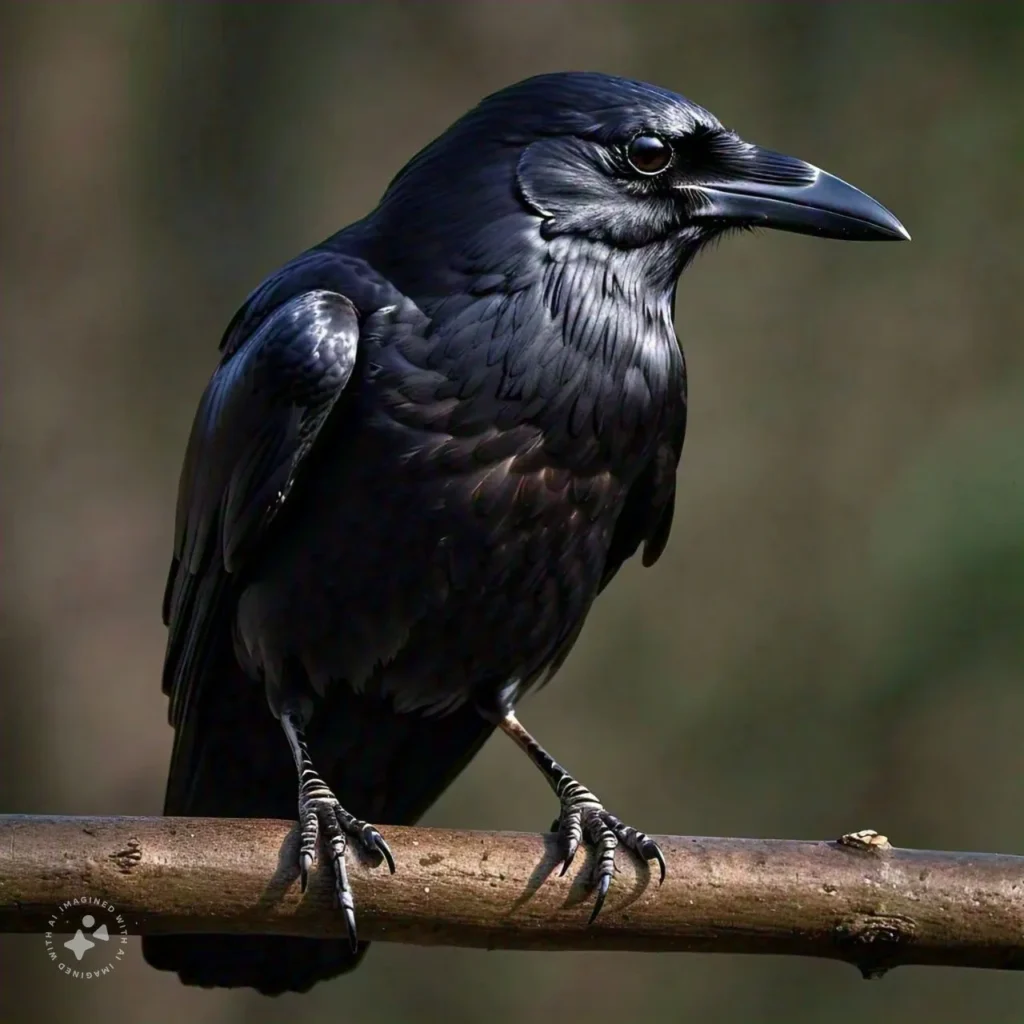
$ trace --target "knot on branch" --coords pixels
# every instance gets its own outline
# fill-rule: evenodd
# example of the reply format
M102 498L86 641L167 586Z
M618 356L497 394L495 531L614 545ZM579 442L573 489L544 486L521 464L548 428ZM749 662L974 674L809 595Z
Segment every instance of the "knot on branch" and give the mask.
M914 941L916 929L914 921L908 918L895 915L861 914L848 921L839 923L834 930L837 944L843 951L843 958L856 965L865 979L880 978L890 969L905 960L905 947Z

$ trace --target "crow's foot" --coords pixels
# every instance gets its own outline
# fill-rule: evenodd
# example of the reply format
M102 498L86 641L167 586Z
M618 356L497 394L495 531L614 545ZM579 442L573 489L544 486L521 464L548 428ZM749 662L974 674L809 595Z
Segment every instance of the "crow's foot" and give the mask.
M347 929L353 950L357 947L357 938L354 901L347 875L345 853L350 838L358 842L377 866L385 860L391 873L395 872L394 858L385 840L374 826L356 818L344 809L322 781L315 777L304 779L299 804L300 839L299 860L302 892L307 888L309 871L317 859L318 840L322 835L328 850L334 877L336 902L345 914Z
M657 844L644 833L626 824L605 809L593 794L565 773L560 780L557 788L562 804L561 816L553 823L552 830L557 832L562 856L562 876L568 871L582 841L590 846L595 852L595 864L592 881L596 894L596 902L590 918L590 924L596 919L603 905L615 871L614 855L617 846L623 846L645 862L656 861L660 872L659 884L665 879L666 867L663 855Z
M302 891L306 891L310 868L316 863L318 842L322 835L328 849L334 877L336 902L345 915L346 926L353 952L357 950L357 937L354 900L348 879L345 856L349 838L358 842L376 866L385 860L391 873L395 873L396 865L388 844L374 826L357 818L342 807L335 795L314 769L305 740L302 716L296 709L285 709L281 715L281 722L293 754L299 778L298 818L300 830L299 865Z
M582 841L594 850L596 858L593 879L597 899L589 922L593 923L602 908L615 871L614 853L620 845L630 850L645 862L657 861L660 871L660 881L664 880L666 867L663 855L658 845L645 834L625 824L606 810L594 795L571 776L533 737L522 725L512 711L506 711L498 721L499 727L526 753L547 779L561 804L561 813L551 829L558 833L562 856L562 876L569 868Z

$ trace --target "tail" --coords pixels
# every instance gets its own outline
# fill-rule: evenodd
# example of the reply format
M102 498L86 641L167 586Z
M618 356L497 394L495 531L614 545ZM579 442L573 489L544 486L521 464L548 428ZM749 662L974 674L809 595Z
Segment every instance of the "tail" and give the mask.
M158 969L176 972L185 985L212 988L250 987L269 997L289 992L306 992L317 982L335 977L355 968L364 954L369 943L362 943L354 955L347 941L273 936L170 935L143 937L143 954L149 964Z
M411 823L418 819L480 748L492 729L469 704L441 718L396 713L388 700L355 692L339 683L315 713L308 737L314 764L345 807L379 825ZM202 670L208 673L175 737L164 809L166 815L295 819L298 780L282 728L268 708L263 687L243 674L227 641ZM360 964L369 943L361 943L354 954L347 939L194 934L143 937L143 956L152 967L176 972L185 985L205 987L251 987L266 995L308 991L316 983L348 972Z

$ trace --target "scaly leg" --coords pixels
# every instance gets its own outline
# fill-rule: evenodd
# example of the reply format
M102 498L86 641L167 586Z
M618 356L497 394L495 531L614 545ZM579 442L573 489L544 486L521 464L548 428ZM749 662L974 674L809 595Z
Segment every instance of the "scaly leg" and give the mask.
M614 856L616 846L623 845L645 861L657 860L660 870L660 881L664 880L666 869L664 858L659 846L645 834L625 824L608 812L594 795L577 781L547 753L518 720L510 710L500 721L500 728L525 752L544 775L561 803L561 814L556 824L563 853L562 875L568 870L581 842L585 840L595 849L596 859L594 882L597 893L596 903L590 918L592 924L603 906L615 869Z
M387 844L375 827L357 818L343 808L331 790L314 769L304 737L304 725L298 712L287 710L282 712L280 720L292 752L299 778L298 817L300 825L300 843L299 858L302 892L306 891L309 870L317 860L318 839L322 831L328 847L334 876L336 900L345 914L347 929L353 951L357 949L357 936L354 901L347 875L345 853L349 838L356 839L376 862L386 861L391 873L395 873L395 861Z

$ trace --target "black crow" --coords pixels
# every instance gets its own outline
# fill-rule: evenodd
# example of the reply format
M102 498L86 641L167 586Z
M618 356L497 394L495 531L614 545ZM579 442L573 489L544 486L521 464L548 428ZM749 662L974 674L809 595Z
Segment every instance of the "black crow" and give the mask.
M401 169L372 213L287 263L250 294L225 330L220 360L196 413L180 483L174 551L162 612L170 632L163 681L175 735L165 814L299 818L302 884L323 843L350 940L261 936L169 936L144 939L145 958L190 984L298 992L353 967L362 956L344 858L350 839L395 871L389 847L374 824L415 822L498 727L516 742L543 773L561 802L557 828L567 866L582 842L595 850L595 915L609 887L617 845L665 868L657 844L613 815L543 749L515 717L520 697L551 678L568 655L598 594L642 545L645 566L657 561L669 536L687 408L684 362L672 321L680 272L708 242L734 228L768 227L842 239L907 239L901 223L872 198L812 165L747 143L704 109L660 87L595 73L560 73L531 78L485 99Z

